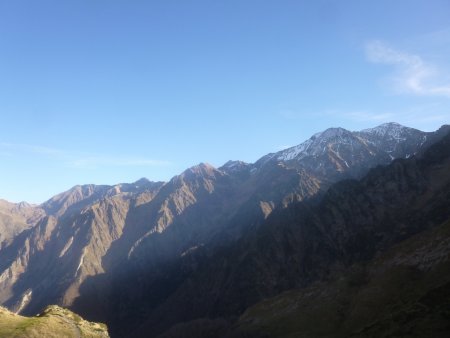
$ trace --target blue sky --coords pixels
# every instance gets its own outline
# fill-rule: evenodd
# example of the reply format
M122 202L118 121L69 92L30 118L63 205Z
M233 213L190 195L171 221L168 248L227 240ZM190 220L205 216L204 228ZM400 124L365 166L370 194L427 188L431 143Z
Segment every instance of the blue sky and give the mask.
M202 161L219 166L231 158L252 162L267 153L300 143L316 132L334 126L357 130L393 121L424 130L433 130L450 121L450 3L446 0L347 1L227 0L208 1L170 0L158 1L120 0L2 0L0 7L0 198L15 201L41 202L74 185L87 183L104 184L131 182L143 177L153 180L165 180Z

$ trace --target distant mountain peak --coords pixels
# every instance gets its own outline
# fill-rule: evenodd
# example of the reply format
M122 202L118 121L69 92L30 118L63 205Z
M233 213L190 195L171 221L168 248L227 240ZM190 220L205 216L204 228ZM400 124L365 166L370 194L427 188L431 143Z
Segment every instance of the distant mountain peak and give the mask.
M319 153L323 153L326 149L326 144L333 141L337 139L343 142L349 142L343 139L354 138L353 133L343 128L338 127L336 128L329 128L322 132L316 133L309 139L302 143L298 145L281 151L275 154L274 156L277 160L282 161L299 160L309 155L318 155Z
M249 164L243 161L237 160L230 160L226 162L222 167L230 168L240 165L247 165Z
M216 168L210 164L205 162L202 162L189 168L188 170L194 171L199 170L213 170Z
M224 165L219 168L219 170L229 173L232 172L237 172L243 170L244 170L250 166L252 165L248 163L243 161L235 160L228 160Z
M331 127L333 128L329 128L322 132L317 133L312 136L311 139L328 139L337 137L342 136L348 134L352 133L351 132L343 128L339 127Z
M351 131L338 127L329 128L312 136L312 137L300 144L273 154L266 155L257 162L258 165L265 165L266 163L283 162L289 166L297 168L307 168L317 175L326 176L334 172L354 174L360 170L358 163L362 163L369 158L373 159L369 167L378 164L387 164L395 158L413 156L427 139L427 133L416 129L407 127L395 122L388 122L372 128L359 131Z
M151 181L144 177L141 178L133 183L133 184L138 186L139 185L144 185L150 183Z
M402 132L408 130L412 130L413 128L406 127L398 123L394 122L390 122L388 123L384 123L380 125L373 128L364 129L359 133L372 134L376 134L379 136L388 136L395 137L399 136Z
M17 206L20 209L29 208L34 207L34 205L29 203L25 201L22 201L18 203Z
M204 176L202 177L209 176L213 176L214 174L217 170L215 167L208 163L200 162L202 163L200 163L189 168L184 171L180 176L184 177L193 176L191 175L198 176Z

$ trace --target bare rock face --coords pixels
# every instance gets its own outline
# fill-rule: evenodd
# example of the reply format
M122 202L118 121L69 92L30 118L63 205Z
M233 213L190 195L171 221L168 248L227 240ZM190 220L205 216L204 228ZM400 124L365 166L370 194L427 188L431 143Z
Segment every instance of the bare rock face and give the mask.
M91 276L104 273L103 258L113 242L122 236L123 229L130 204L141 203L152 199L161 186L161 183L142 182L134 185L121 185L107 188L93 186L81 187L77 186L43 204L42 208L50 215L46 216L33 227L18 235L9 246L0 252L2 259L0 266L0 301L14 311L32 314L40 310L49 303L57 303L64 306L70 306L75 298L79 295L78 289L85 279Z
M21 233L23 231L32 227L45 215L45 211L40 207L23 202L19 203L11 203L4 200L0 200L0 250L10 244L14 237Z

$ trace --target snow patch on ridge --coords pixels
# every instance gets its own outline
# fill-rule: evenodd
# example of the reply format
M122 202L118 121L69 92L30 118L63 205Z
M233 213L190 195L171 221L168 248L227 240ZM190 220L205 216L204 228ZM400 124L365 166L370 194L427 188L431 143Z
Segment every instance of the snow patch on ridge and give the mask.
M315 134L309 139L298 145L281 151L268 158L267 160L275 159L279 161L290 161L295 160L299 161L308 156L319 156L331 150L339 156L339 147L343 145L356 146L360 144L379 146L383 142L392 142L391 146L396 147L396 144L407 140L410 131L413 131L414 129L406 127L394 122L382 124L376 127L359 131L351 132L343 128L330 128ZM348 163L344 163L347 167L351 166Z
M401 137L401 135L407 128L399 124L394 122L389 122L391 123L385 123L373 128L365 129L360 132L360 133L365 134L374 134L381 137L386 137L394 139L401 141L405 139Z
M86 250L84 248L83 251L82 255L80 259L80 261L76 270L74 277L76 277L80 269L83 264L85 255L86 254Z
M32 294L32 290L30 289L28 289L23 295L21 301L18 310L14 313L19 314L21 310L22 311L25 306L31 301Z
M346 144L352 144L354 136L350 131L342 128L330 128L324 131L314 134L311 138L300 144L277 153L276 159L280 161L300 160L307 156L324 154L327 150L327 145L334 140L338 141L339 143Z
M280 156L277 157L278 160L287 161L291 160L295 158L302 153L306 152L313 142L312 138L296 146L289 148L288 149L281 152Z
M66 244L62 250L59 256L59 258L63 257L64 256L71 246L73 242L73 235Z

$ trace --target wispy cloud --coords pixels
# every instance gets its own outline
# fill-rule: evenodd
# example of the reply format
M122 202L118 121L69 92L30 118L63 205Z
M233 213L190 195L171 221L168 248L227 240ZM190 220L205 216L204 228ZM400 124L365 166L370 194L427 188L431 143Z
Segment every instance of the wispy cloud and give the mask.
M59 155L63 155L65 153L64 152L58 149L43 146L26 144L14 143L4 142L0 142L0 148L4 150L7 150L11 152L27 152L37 154L53 156Z
M54 148L38 145L23 144L4 142L0 142L0 156L11 156L23 154L31 154L40 156L44 156L53 160L58 161L63 165L70 168L81 169L96 169L102 167L116 167L159 166L166 166L171 164L170 162L163 160L159 160L140 157L116 156L87 153L74 153Z
M126 157L116 157L94 156L88 156L90 157L77 158L67 162L68 166L75 168L86 169L95 169L101 167L122 167L127 166L131 167L142 166L166 166L172 164L168 161L158 160L142 158Z
M450 97L450 83L442 83L441 76L436 66L426 62L419 56L394 49L382 42L377 40L368 42L365 47L366 54L370 62L391 65L395 67L395 74L393 74L391 79L395 90L402 92L410 93L420 95L429 95Z

